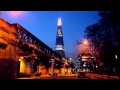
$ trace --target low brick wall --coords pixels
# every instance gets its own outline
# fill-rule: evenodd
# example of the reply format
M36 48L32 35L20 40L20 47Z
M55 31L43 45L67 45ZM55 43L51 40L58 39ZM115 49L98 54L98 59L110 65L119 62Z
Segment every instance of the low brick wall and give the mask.
M90 73L87 73L86 76L87 78L92 79L120 79L118 76L113 76L103 75Z
M101 78L104 79L109 79L109 76L107 75L101 75Z
M109 79L120 79L118 76L109 76Z
M14 79L18 77L19 73L19 61L17 61L10 59L0 59L0 79Z

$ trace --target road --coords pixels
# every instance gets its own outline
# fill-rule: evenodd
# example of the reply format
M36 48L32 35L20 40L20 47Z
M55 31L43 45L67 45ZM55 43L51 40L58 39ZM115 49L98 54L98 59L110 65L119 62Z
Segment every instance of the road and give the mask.
M86 78L81 78L83 77L78 78L77 75L73 74L75 75L65 75L53 76L45 75L37 77L33 77L23 78L17 78L20 79L88 79Z
M77 75L77 74L63 75L54 76L44 75L36 77L31 77L21 78L17 78L20 79L86 79L90 78L88 79L120 79L120 77L116 76L109 76L108 78L108 75L92 74L91 72L89 75L89 73L86 75L88 78L84 78L81 76L78 78Z

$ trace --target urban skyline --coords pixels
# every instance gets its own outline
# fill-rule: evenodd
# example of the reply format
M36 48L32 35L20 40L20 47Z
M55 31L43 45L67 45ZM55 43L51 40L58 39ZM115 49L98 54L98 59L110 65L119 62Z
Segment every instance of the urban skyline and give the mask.
M6 20L7 21L12 24L13 23L18 23L24 27L30 32L47 45L54 50L55 50L56 33L57 29L57 20L60 16L62 19L62 29L64 36L63 35L64 39L65 47L64 45L66 57L72 57L75 63L78 60L74 60L77 58L76 48L76 42L84 38L84 31L87 26L92 24L96 22L97 22L98 17L97 14L99 12L95 11L21 11L17 12L13 11L14 12L6 11L2 11L2 18Z

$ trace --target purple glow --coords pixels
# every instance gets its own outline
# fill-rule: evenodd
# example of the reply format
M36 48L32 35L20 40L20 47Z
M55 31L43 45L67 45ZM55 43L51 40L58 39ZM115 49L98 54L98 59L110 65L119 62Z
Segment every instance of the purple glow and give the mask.
M14 17L22 15L24 12L25 11L8 11L9 14Z
M12 18L22 20L19 18L23 18L23 16L26 17L27 13L28 12L22 11L7 11L7 16L8 14L9 18L14 19Z

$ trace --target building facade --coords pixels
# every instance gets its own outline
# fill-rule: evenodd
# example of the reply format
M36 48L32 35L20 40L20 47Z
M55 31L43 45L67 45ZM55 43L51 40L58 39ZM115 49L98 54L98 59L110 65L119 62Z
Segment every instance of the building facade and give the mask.
M86 56L83 56L79 55L78 58L78 71L81 72L79 71L88 72L90 71L90 65L88 59L90 58Z

